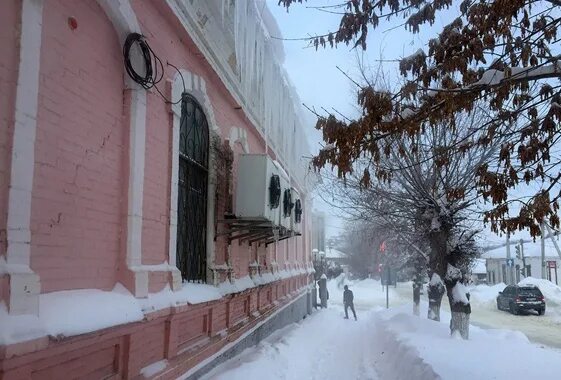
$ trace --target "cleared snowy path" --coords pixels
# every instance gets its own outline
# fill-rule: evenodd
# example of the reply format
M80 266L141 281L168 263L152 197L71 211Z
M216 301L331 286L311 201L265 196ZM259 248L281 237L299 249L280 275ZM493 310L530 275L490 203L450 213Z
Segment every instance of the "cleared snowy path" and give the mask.
M373 336L372 326L367 323L365 318L356 321L343 319L343 309L338 305L332 305L328 308L317 312L300 323L291 325L275 333L255 347L246 350L240 355L217 367L202 379L215 380L226 379L230 380L269 379L337 379L377 380L378 377L372 362L373 353L371 351Z
M288 379L308 379L339 380L343 379L372 380L379 379L375 368L374 335L371 312L385 305L385 295L379 283L372 280L365 280L353 285L353 289L358 320L345 320L342 302L343 284L337 284L334 280L328 283L330 297L328 309L319 310L300 323L291 325L275 333L255 347L246 350L240 355L217 367L202 379L208 380ZM401 305L407 301L397 295L396 289L390 288L390 306Z

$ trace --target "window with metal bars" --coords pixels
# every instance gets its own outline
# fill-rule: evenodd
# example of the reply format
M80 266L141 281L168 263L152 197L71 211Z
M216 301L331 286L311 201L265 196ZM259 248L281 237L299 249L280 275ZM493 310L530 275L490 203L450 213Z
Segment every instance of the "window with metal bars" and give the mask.
M208 157L209 151L209 129L206 117L201 106L191 95L184 93L182 97L180 126L178 192L177 253L177 258L176 262L184 281L193 282L206 282L207 256L206 250L207 220Z

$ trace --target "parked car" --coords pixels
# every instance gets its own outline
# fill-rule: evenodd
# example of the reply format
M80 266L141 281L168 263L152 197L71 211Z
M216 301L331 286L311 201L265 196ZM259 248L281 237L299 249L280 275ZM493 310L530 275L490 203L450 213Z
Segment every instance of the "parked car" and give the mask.
M509 311L516 316L521 310L533 310L537 311L539 315L544 315L546 307L545 299L539 288L537 286L529 285L512 285L506 287L497 297L497 309Z

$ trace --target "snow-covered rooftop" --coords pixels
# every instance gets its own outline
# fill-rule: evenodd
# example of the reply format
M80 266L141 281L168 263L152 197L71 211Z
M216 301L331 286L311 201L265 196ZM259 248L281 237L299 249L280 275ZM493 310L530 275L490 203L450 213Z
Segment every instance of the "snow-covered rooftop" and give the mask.
M472 273L475 274L483 274L487 273L486 267L486 263L485 259L476 259L472 268Z
M332 248L330 249L328 249L326 253L326 258L329 259L338 259L347 258L348 256L348 254L336 249Z
M524 257L537 257L541 256L541 242L539 238L534 242L527 242L523 244ZM486 259L502 258L506 258L506 245L486 252L481 256ZM545 257L558 258L559 256L555 248L554 243L549 239L545 239ZM511 244L510 249L511 257L516 257L516 244ZM561 241L556 241L559 246L561 247Z

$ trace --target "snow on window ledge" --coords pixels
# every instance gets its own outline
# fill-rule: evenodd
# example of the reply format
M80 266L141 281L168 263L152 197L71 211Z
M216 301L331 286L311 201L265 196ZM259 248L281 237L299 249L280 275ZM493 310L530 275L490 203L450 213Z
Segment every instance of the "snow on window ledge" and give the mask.
M162 291L150 294L145 298L135 298L123 285L117 284L111 292L95 289L86 289L59 291L39 295L39 315L10 315L5 304L0 301L0 346L22 342L49 336L57 339L91 332L119 325L145 320L149 314L171 307L209 302L222 299L225 295L237 293L282 279L288 279L301 273L297 270L282 270L274 273L268 272L260 273L252 278L248 275L238 279L221 283L217 286L193 283L183 283L181 289L173 292L168 284ZM162 270L165 266L161 266L153 270Z

